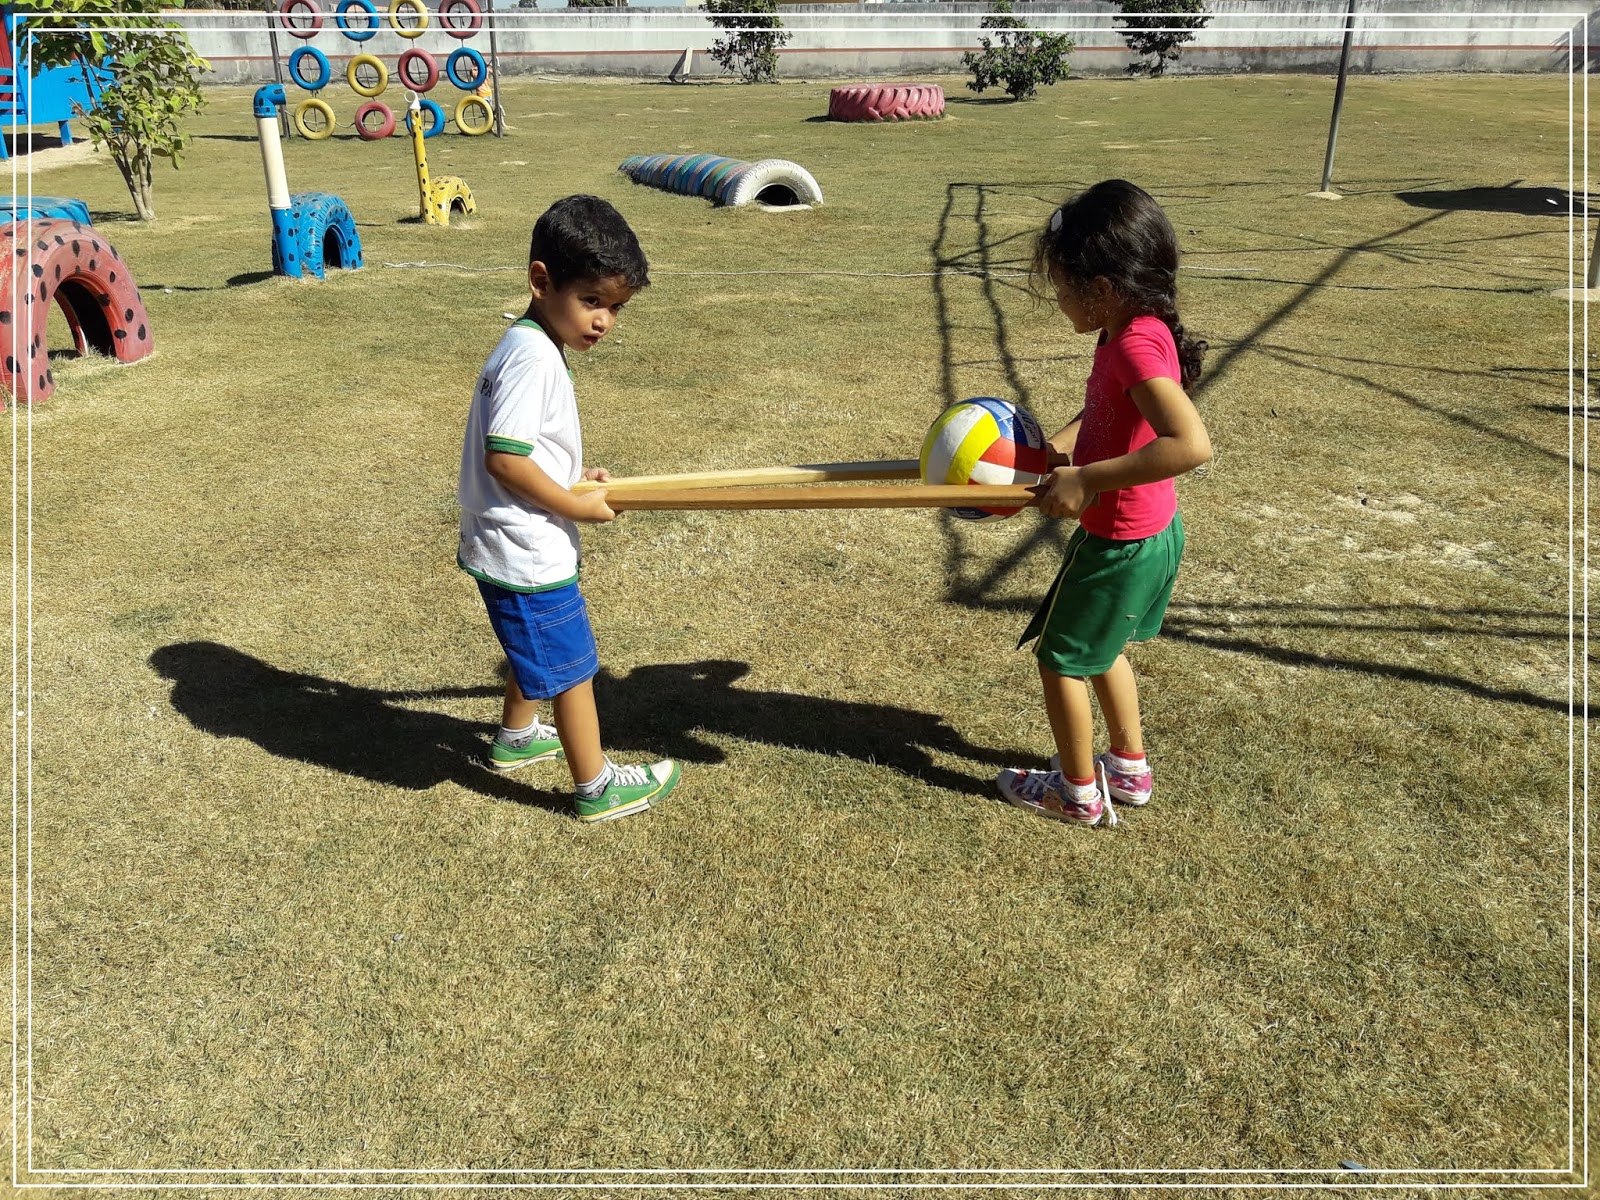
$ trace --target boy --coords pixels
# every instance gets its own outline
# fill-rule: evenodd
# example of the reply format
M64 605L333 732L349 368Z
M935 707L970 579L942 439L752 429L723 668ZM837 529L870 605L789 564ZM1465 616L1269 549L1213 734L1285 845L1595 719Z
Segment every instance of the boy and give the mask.
M589 351L613 327L623 306L648 282L648 263L632 230L612 205L596 196L572 195L553 204L533 226L528 276L531 298L527 313L505 332L480 374L466 425L459 482L461 515L458 565L476 579L495 632L510 664L500 729L492 742L488 765L499 772L565 756L575 785L577 815L587 823L640 813L666 796L678 782L679 766L670 759L643 766L615 766L602 752L592 681L598 670L597 649L578 584L578 521L612 521L603 489L575 496L569 489L578 479L608 480L605 470L583 470L579 420L566 351ZM555 728L538 722L536 701L550 698Z

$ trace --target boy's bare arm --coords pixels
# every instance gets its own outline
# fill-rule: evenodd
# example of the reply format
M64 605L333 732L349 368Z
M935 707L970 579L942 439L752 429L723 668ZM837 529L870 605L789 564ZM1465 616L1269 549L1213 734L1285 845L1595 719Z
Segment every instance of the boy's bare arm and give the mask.
M615 518L615 514L605 503L604 489L576 494L555 481L527 456L492 450L485 453L485 469L500 484L530 503L557 516L576 521L607 522Z

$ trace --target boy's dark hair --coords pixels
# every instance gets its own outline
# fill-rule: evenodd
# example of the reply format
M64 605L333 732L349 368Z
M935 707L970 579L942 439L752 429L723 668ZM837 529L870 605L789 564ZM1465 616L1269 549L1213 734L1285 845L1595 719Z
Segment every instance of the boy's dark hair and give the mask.
M628 287L637 290L649 285L648 263L637 238L619 211L604 198L580 193L556 201L537 219L532 234L528 261L543 261L556 288L563 288L572 283L620 276Z
M1053 215L1037 242L1032 268L1034 287L1043 293L1057 277L1083 288L1099 275L1105 277L1119 296L1139 314L1157 316L1168 325L1177 348L1183 387L1189 388L1199 376L1207 343L1187 335L1178 316L1176 283L1179 255L1176 233L1162 208L1146 191L1123 179L1105 180L1068 199Z

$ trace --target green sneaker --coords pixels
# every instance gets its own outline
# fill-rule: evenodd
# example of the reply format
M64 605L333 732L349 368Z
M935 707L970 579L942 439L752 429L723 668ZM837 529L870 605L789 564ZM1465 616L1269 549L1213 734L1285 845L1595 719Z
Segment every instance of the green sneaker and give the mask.
M533 731L513 744L502 742L498 733L492 742L487 765L494 771L502 773L512 771L532 763L557 760L563 758L563 754L556 729L536 722Z
M575 794L576 814L582 822L591 823L622 817L648 809L671 792L679 781L680 769L675 760L667 759L647 765L611 766L611 776L603 792L593 798Z

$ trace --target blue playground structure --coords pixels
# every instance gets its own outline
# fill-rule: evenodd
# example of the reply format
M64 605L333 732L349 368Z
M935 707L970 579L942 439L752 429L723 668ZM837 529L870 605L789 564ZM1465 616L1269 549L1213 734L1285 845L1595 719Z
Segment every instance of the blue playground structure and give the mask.
M84 225L91 225L91 215L86 203L80 199L35 195L30 198L26 196L0 196L0 225L10 224L13 220L19 221L57 219L79 222Z
M298 278L308 274L323 280L327 268L358 269L363 264L360 240L351 214L340 196L319 192L290 194L287 187L277 113L286 103L285 88L280 84L269 84L256 89L252 108L257 124L272 224L272 261L274 274Z
M101 88L111 81L111 74L100 66L86 72L84 64L46 69L32 74L31 85L26 41L22 29L28 15L16 13L14 3L3 4L3 35L0 39L0 129L25 130L32 125L56 123L63 146L73 142L68 121L77 114L74 105L90 111L97 104ZM0 135L0 161L8 157L4 139Z

